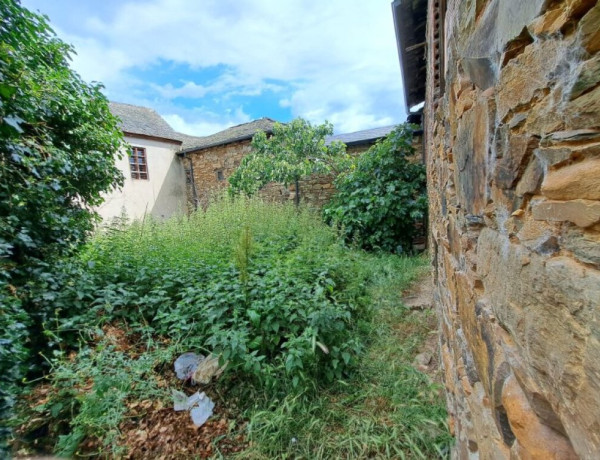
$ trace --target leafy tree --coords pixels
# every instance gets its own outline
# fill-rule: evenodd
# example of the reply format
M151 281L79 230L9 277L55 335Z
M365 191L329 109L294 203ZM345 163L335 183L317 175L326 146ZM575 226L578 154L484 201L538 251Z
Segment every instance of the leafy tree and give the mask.
M312 174L337 172L344 167L348 160L343 143L335 141L327 146L324 137L333 134L333 127L329 122L314 127L307 121L300 117L287 124L275 123L272 136L268 137L265 132L260 131L255 134L252 141L252 152L243 159L240 165L229 179L231 193L243 192L247 195L252 195L265 185L271 182L280 182L287 186L294 182L296 186L296 205L300 201L299 180Z
M416 232L415 222L425 218L427 207L425 166L408 159L414 152L412 145L413 131L410 125L400 125L384 139L357 158L354 166L336 178L335 185L337 192L333 199L324 209L324 215L327 222L336 224L347 240L356 242L365 249L378 249L398 253L410 252L413 238Z
M115 165L115 156L122 144L122 136L115 117L111 115L106 98L100 93L101 85L88 85L68 66L72 48L57 38L45 18L30 12L21 6L18 0L0 0L0 330L0 373L5 381L0 386L0 408L2 412L13 404L14 384L23 375L25 362L40 334L32 332L44 322L52 310L52 305L32 302L32 292L39 286L56 285L59 281L54 276L54 264L61 258L74 252L93 228L97 216L92 208L102 202L101 193L120 183L121 175Z

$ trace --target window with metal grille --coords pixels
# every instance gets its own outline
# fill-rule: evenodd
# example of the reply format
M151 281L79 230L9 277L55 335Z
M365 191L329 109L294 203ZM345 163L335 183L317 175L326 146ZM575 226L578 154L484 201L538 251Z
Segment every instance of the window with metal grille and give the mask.
M136 147L132 147L129 156L129 162L131 174L132 179L137 179L148 180L148 168L147 161L146 152L144 148Z

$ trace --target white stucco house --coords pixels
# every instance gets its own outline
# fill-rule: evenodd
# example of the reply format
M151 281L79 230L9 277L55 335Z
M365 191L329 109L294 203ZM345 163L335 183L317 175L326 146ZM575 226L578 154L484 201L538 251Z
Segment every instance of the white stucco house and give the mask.
M125 136L125 141L132 147L116 162L125 178L123 187L107 194L105 201L97 210L105 222L124 215L129 219L142 219L146 214L159 218L167 218L177 213L186 213L186 180L184 168L176 154L181 148L185 135L175 132L159 114L150 108L111 102L110 111L121 120L120 124Z

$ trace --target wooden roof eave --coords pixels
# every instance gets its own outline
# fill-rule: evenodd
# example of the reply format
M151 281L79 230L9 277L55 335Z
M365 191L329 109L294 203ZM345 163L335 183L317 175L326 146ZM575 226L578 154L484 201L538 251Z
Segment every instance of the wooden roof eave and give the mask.
M427 0L394 0L392 6L397 45L402 75L406 106L406 112L409 113L411 108L425 100L426 74L423 70L426 65L425 51L427 46L426 41Z

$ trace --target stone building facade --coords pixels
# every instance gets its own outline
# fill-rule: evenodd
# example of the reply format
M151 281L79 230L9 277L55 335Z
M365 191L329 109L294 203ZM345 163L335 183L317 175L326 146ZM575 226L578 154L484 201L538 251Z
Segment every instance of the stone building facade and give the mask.
M454 457L492 459L599 459L600 455L600 6L596 0L395 0L393 7L405 83L417 85L406 90L409 105L425 99L425 128L430 209L430 243L440 324L440 346L451 428L456 437ZM417 88L422 55L426 55L427 88Z
M228 179L240 164L244 156L250 153L252 136L260 129L270 134L275 121L264 118L236 126L210 136L199 138L190 138L184 141L184 148L179 154L187 173L187 186L188 208L192 210L198 207L206 207L213 197L223 192L229 186ZM333 176L319 174L300 180L299 187L301 201L320 208L330 200L334 193ZM332 136L326 141L330 142L336 140L344 142L347 146L347 152L352 155L358 155L365 151L377 141L391 132L394 126L385 127ZM294 183L286 187L282 184L271 183L261 189L258 195L268 200L281 203L295 200L296 190Z
M194 209L196 201L198 207L206 207L214 197L219 196L229 185L228 179L240 164L243 157L251 151L251 140L249 139L207 148L187 153L183 160L188 171L187 188L188 206L190 210ZM324 175L314 175L299 182L301 200L317 207L323 206L333 196L333 177ZM283 203L295 199L295 185L286 186L276 183L269 183L259 191L259 196L269 201Z

